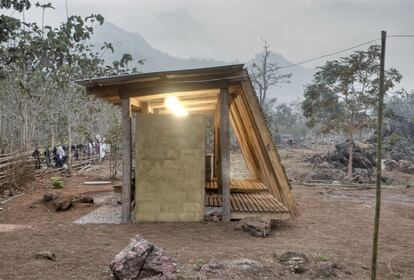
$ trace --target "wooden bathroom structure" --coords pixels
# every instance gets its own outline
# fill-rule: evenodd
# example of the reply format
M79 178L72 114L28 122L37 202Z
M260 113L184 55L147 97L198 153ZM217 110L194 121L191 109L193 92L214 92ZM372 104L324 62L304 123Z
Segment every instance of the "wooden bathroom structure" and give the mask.
M182 212L200 211L198 205L213 207L221 207L223 222L250 216L262 216L277 220L293 218L296 212L296 204L293 198L290 185L260 107L249 75L243 64L225 66L127 75L89 79L76 82L86 88L88 93L121 107L122 117L122 222L131 221L131 185L132 161L135 161L136 176L135 209L141 203L149 205L135 214L135 220L145 220L145 214L154 211L160 211L160 215L155 216L154 221L189 221L200 220L200 214L186 215ZM214 116L214 147L211 178L200 178L202 172L206 167L201 149L205 149L203 141L203 131L198 129L204 125L201 119L207 115ZM230 125L237 139L251 178L230 178ZM166 101L170 96L176 99L185 110L186 116L174 117ZM152 188L151 182L158 187L149 194L147 190ZM134 159L132 151L134 145L136 153ZM193 191L198 193L194 196L188 195ZM185 185L188 176L191 183ZM132 123L136 124L136 128L132 130ZM193 152L196 159L189 157ZM180 170L173 167L178 163ZM138 121L132 122L132 117Z

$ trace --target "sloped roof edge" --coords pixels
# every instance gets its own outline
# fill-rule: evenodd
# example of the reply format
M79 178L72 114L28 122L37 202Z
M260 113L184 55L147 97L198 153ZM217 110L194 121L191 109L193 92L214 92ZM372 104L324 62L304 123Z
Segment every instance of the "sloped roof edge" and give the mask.
M104 77L99 77L74 81L78 84L86 87L87 88L99 86L104 86L124 84L125 83L138 82L142 80L148 80L160 78L165 78L171 76L183 76L188 75L201 76L205 76L211 74L224 75L243 70L245 64L233 64L231 65L218 66L214 67L200 68L173 70L154 72L143 73L123 75L108 76Z

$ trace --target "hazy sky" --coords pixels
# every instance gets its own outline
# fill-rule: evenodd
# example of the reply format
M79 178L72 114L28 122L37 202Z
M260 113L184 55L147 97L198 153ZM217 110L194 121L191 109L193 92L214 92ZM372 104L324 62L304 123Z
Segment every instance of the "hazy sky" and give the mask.
M414 34L414 0L364 1L310 1L222 0L189 0L185 1L151 0L68 0L69 14L87 15L91 13L100 13L109 21L128 31L139 33L155 47L175 56L187 58L187 57L210 58L229 61L245 61L261 50L262 44L260 37L265 38L270 43L272 50L281 54L292 62L296 62L355 45L379 37L381 30L387 30L388 34ZM414 37L404 39L389 39L387 43L387 66L397 66L407 79L403 86L414 88ZM41 2L52 2L56 9L46 11L46 24L53 24L65 18L65 0L50 0ZM41 10L33 10L26 15L27 19L38 20L41 14ZM305 66L313 67L323 62L319 61Z

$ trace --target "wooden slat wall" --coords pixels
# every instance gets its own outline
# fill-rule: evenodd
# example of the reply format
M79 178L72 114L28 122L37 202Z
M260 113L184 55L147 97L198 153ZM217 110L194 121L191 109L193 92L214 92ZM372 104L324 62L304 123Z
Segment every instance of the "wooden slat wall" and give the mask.
M248 135L251 141L256 144L252 153L259 154L259 168L264 172L263 176L259 177L265 185L269 187L271 191L276 197L280 201L289 209L292 216L294 216L296 211L296 204L292 196L290 185L276 149L275 145L274 145L263 115L260 109L257 98L250 80L250 79L241 82L242 89L241 94L238 94L236 100L236 105L243 114L242 115L243 122L249 124L253 129Z
M259 177L258 173L259 171L257 167L257 158L252 152L253 150L250 143L247 138L246 128L242 121L235 102L235 96L230 105L230 121L234 132L239 144L248 169L251 175L256 178Z
M246 128L244 131L244 135L240 135L240 137L245 138L248 143L250 143L249 148L251 150L251 154L255 155L257 163L256 164L258 168L257 173L257 177L267 186L268 186L271 192L277 199L281 200L281 196L272 173L271 167L267 159L266 155L262 146L260 135L257 127L254 121L248 106L249 105L245 100L243 96L244 94L242 90L234 99L234 103L236 108L240 115L241 122Z

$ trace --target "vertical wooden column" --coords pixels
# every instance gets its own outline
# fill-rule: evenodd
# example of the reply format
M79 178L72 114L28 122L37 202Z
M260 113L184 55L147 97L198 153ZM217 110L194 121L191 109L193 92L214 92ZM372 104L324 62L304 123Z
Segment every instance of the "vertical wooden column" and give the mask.
M223 201L222 214L222 222L229 222L230 220L230 157L230 142L229 119L229 113L230 101L229 92L227 87L220 89L220 103L219 107L220 123L219 135L220 151L220 178L219 182L221 187Z
M131 153L132 140L131 137L131 122L130 101L128 97L121 97L121 107L122 129L122 206L121 219L123 223L129 223L131 220Z
M214 178L218 179L219 184L221 179L220 170L220 165L221 167L220 160L220 141L219 143L220 135L219 137L220 129L220 100L220 96L217 96L217 103L215 112L214 125L214 175L213 173ZM219 190L220 192L220 187Z
M141 106L142 108L141 113L146 114L153 114L154 112L152 106L151 108L148 102L142 102L142 106Z

